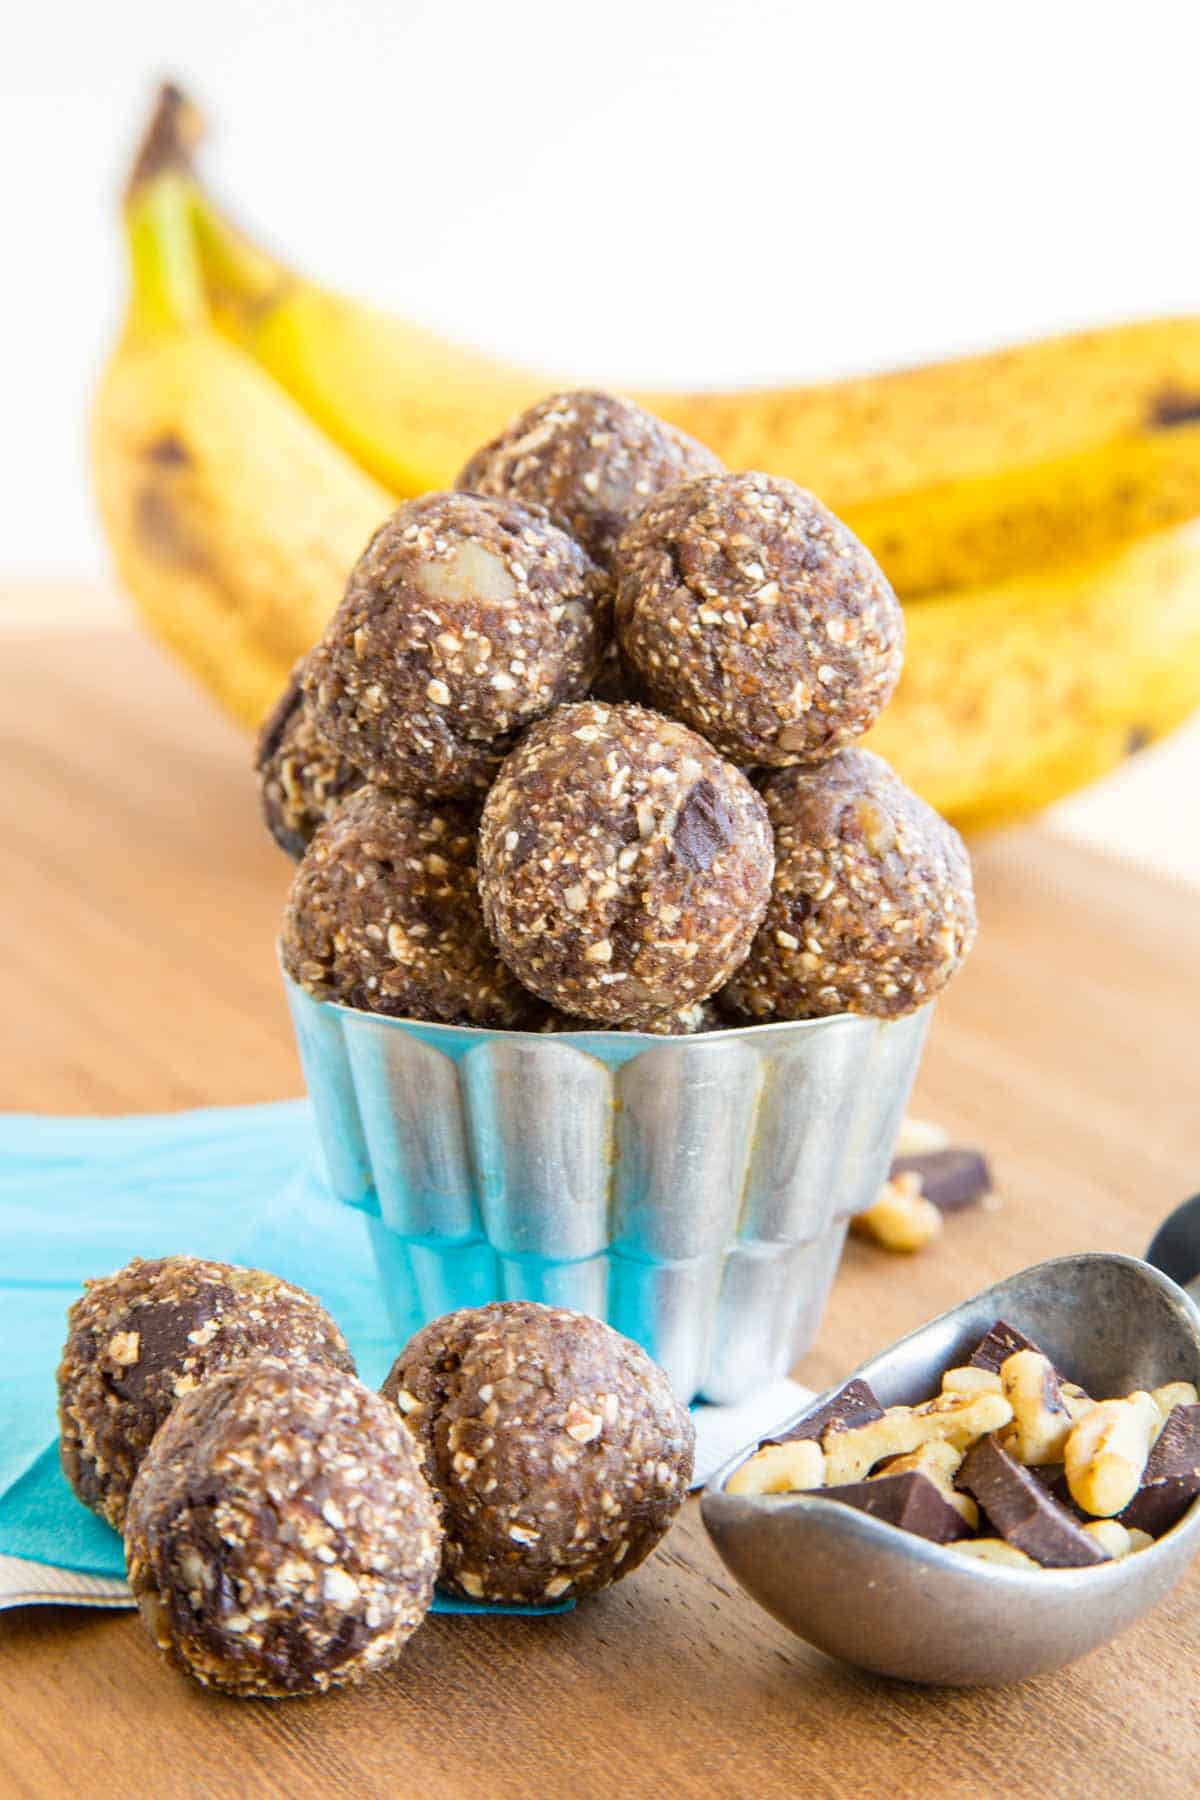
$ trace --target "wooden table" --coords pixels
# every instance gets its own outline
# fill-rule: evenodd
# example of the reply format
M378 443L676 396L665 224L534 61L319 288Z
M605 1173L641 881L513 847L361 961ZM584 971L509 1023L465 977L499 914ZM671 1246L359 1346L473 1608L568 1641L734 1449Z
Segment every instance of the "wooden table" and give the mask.
M288 1706L209 1696L161 1666L133 1616L45 1609L0 1617L0 1790L17 1795L289 1796L896 1795L1185 1795L1200 1791L1200 1569L1148 1621L1070 1671L1001 1692L930 1692L869 1679L813 1653L740 1594L708 1545L693 1500L664 1547L628 1582L570 1615L534 1622L437 1617L420 1630L397 1669L358 1692ZM4 843L0 1105L54 1112L113 1112L271 1099L299 1091L299 1075L271 949L289 869L260 832L245 744L153 649L123 632L0 638ZM966 1293L1035 1259L1088 1247L1141 1251L1159 1217L1200 1183L1198 896L1027 829L977 847L982 933L976 956L939 1012L920 1083L920 1109L992 1155L1004 1204L952 1220L940 1245L910 1263L852 1243L819 1344L798 1373L816 1387Z

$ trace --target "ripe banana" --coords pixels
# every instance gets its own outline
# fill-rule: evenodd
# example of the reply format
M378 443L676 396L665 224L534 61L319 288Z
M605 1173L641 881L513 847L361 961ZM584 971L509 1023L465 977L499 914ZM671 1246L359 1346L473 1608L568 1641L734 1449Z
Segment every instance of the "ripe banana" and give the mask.
M254 727L276 701L291 663L312 645L341 596L348 571L392 503L389 496L330 442L255 363L216 333L207 321L181 183L168 171L131 195L126 212L133 281L130 320L100 384L92 421L93 470L100 511L121 577L153 631L192 669L236 719Z
M1198 428L1184 419L1159 438L1151 495L1119 514L1128 542L1107 542L1106 464L1078 446L1132 443L1152 392L1163 418L1186 413L1200 384L1200 321L1125 328L967 364L743 403L716 396L663 409L711 438L734 465L781 466L762 451L803 442L843 487L906 532L908 567L942 571L955 557L955 493L989 488L981 463L1003 460L1019 521L1022 571L932 592L907 608L907 668L893 702L869 738L943 812L972 826L1031 811L1112 767L1200 704L1200 523L1172 523L1137 536L1163 513L1191 506L1183 463L1170 460ZM299 283L232 231L197 189L178 95L167 99L125 208L134 286L127 328L105 375L93 427L96 482L105 523L122 574L150 623L233 713L256 724L339 599L347 571L392 502L391 493L450 480L468 450L545 384L495 366ZM1076 524L1073 555L1033 560L1048 468L1069 469L1086 490L1091 525ZM992 537L970 566L993 568L1007 557L1018 528L979 502ZM1069 364L1080 395L1075 410L1044 406L1046 385ZM912 521L944 520L939 549L918 543ZM937 478L917 496L895 485L919 476Z
M1200 514L1200 318L1186 317L1121 325L912 370L812 387L725 393L632 396L716 450L731 468L755 468L790 477L815 490L876 553L903 599L1082 560L1136 536ZM197 183L193 219L220 327L265 366L335 441L397 496L449 485L470 452L554 383L476 354L302 279L235 230Z
M1180 724L1200 703L1200 519L1166 529L1079 564L931 597L905 608L907 651L899 688L865 742L891 761L916 790L963 829L978 829L1030 814L1114 769L1126 756Z

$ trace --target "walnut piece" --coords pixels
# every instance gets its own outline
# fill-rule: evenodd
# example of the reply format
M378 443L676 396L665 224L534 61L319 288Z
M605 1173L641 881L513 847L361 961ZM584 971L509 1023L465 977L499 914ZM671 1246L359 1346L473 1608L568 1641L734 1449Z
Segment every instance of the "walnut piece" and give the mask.
M1013 1410L1013 1423L1002 1440L1003 1447L1026 1466L1042 1466L1063 1461L1065 1443L1075 1423L1070 1412L1064 1403L1055 1369L1047 1357L1035 1351L1021 1350L1006 1358L1000 1372L1003 1391Z
M764 1446L735 1472L726 1485L726 1491L735 1494L767 1494L787 1492L808 1491L822 1487L825 1479L825 1456L819 1443L811 1438Z
M1083 1511L1098 1517L1110 1517L1123 1510L1137 1492L1154 1437L1162 1426L1161 1414L1151 1394L1140 1390L1126 1398L1099 1402L1074 1426L1066 1440L1063 1459L1070 1496Z
M885 1180L875 1203L851 1222L856 1235L868 1238L885 1249L898 1253L911 1254L925 1247L940 1235L943 1228L942 1212L922 1194L920 1177L914 1172L905 1172Z

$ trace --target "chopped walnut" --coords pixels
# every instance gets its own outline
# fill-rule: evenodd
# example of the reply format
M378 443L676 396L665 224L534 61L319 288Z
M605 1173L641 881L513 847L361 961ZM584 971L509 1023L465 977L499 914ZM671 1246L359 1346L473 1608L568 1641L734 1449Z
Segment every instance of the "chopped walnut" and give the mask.
M1141 1390L1123 1399L1100 1401L1074 1426L1066 1441L1063 1460L1070 1494L1081 1510L1102 1518L1121 1512L1138 1490L1152 1442L1161 1426L1161 1417L1152 1395Z
M764 1446L732 1475L726 1485L726 1491L735 1494L765 1494L808 1491L821 1487L825 1479L825 1459L820 1444L810 1438Z
M943 1223L942 1212L922 1195L920 1178L915 1172L906 1172L884 1181L877 1202L851 1221L855 1234L870 1239L887 1250L909 1254L924 1248L941 1234Z

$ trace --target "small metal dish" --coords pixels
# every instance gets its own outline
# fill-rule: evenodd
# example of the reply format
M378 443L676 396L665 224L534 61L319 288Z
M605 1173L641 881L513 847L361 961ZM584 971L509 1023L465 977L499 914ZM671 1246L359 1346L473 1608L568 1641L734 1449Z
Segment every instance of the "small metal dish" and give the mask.
M878 1196L913 1081L933 1007L891 1021L844 1015L674 1037L599 1031L548 1035L419 1023L317 1001L284 977L331 1191L366 1218L397 1346L424 1324L453 1309L503 1299L542 1301L595 1314L641 1344L664 1368L681 1398L732 1403L791 1368L815 1337L851 1217Z
M1153 1546L1124 1560L1082 1570L1026 1570L979 1563L818 1494L737 1496L724 1493L725 1481L756 1447L752 1443L712 1477L702 1501L703 1520L724 1563L752 1597L797 1634L828 1654L873 1672L917 1683L994 1686L1042 1673L1078 1658L1120 1632L1153 1607L1180 1578L1200 1545L1200 1500ZM965 1359L994 1321L1003 1317L1037 1342L1063 1370L1097 1396L1114 1396L1176 1380L1200 1381L1200 1313L1175 1283L1142 1261L1112 1254L1087 1254L1047 1261L1003 1281L925 1325L852 1372L868 1381L884 1405L916 1402L937 1391L942 1371Z

